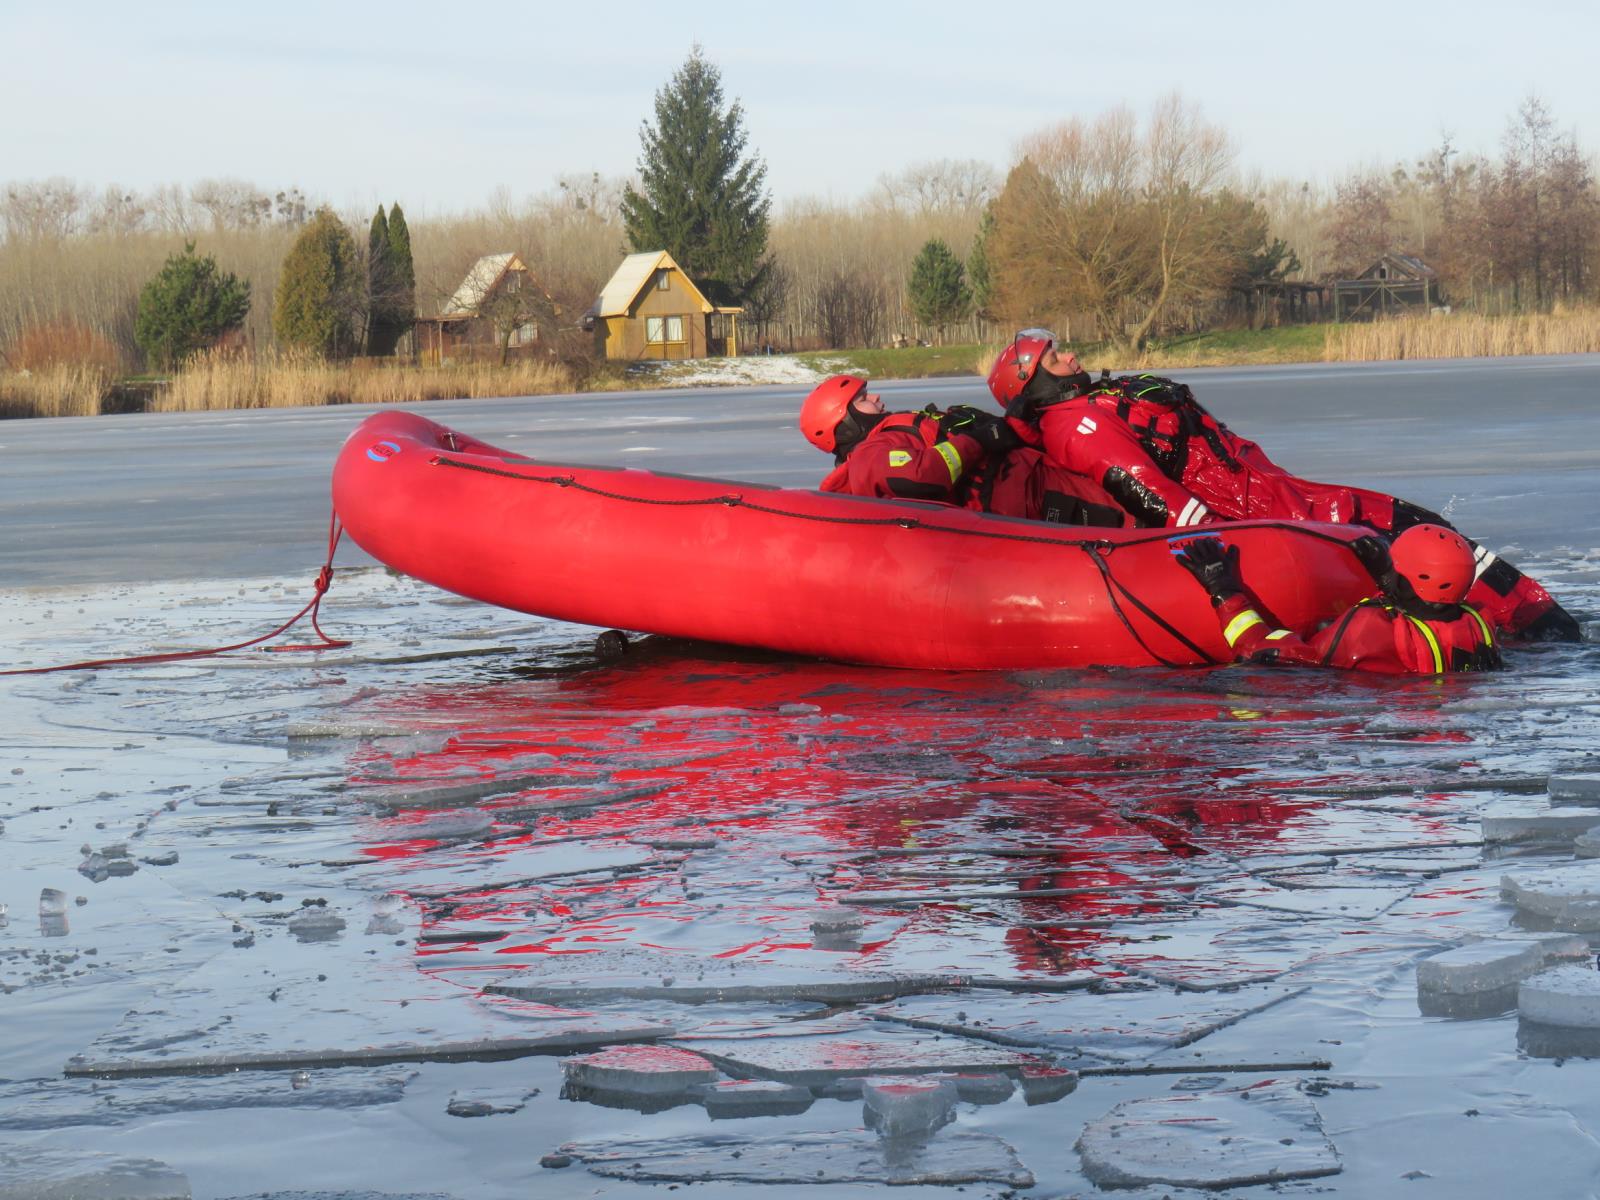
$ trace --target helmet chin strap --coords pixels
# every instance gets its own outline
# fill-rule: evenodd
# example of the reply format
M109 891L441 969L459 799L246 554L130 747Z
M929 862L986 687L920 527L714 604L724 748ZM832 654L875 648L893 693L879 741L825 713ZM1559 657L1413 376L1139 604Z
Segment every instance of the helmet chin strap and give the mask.
M857 444L880 423L889 416L889 412L864 413L852 406L844 417L835 428L835 464L843 463Z

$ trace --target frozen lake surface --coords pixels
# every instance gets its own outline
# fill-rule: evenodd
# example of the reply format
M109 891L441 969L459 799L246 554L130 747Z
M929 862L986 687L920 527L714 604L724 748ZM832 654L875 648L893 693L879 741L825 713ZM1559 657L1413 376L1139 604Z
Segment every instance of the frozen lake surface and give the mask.
M592 630L484 608L350 559L323 605L323 627L354 646L317 655L255 652L146 669L0 678L0 1196L633 1196L692 1180L699 1195L857 1196L894 1184L914 1195L1199 1195L1587 1196L1600 1186L1600 1049L1591 940L1600 934L1600 859L1574 856L1589 807L1600 818L1600 644L1517 647L1504 674L1433 682L1256 669L988 674L874 671L636 638L619 660L598 658ZM67 530L95 560L81 576L57 565L43 514L0 557L31 585L0 590L0 642L13 666L234 642L270 628L304 604L320 556L314 515L298 531L297 566L236 574L163 549L140 569L140 545L110 513ZM1527 379L1531 406L1498 461L1485 444L1427 459L1414 489L1397 482L1422 444L1378 437L1348 478L1440 505L1538 577L1585 622L1600 618L1600 541L1573 497L1596 485L1575 444L1600 367L1587 360L1493 365L1498 388ZM794 393L754 393L709 474L819 477L826 462L778 424ZM642 423L607 433L641 465L685 469L730 398L672 394ZM359 411L245 415L253 429L290 421L322 474ZM1291 466L1314 444L1286 411L1234 419ZM1378 414L1416 394L1422 368L1342 376ZM1552 370L1574 397L1554 466L1532 449ZM58 445L69 460L71 421L0 428L6 447ZM512 401L492 417L428 406L426 414L488 438L519 420ZM580 397L531 404L527 419L579 425ZM23 501L9 460L0 510ZM603 461L606 447L585 444L561 456ZM1564 1025L1521 1018L1520 1001ZM210 425L162 425L181 439Z

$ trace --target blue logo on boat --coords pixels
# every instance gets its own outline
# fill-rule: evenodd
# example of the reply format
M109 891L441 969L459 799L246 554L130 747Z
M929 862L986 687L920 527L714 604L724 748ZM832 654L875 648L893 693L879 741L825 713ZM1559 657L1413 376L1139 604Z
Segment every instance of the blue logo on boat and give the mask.
M366 449L366 454L369 459L375 462L381 463L401 452L401 448L398 444L391 441L381 441Z

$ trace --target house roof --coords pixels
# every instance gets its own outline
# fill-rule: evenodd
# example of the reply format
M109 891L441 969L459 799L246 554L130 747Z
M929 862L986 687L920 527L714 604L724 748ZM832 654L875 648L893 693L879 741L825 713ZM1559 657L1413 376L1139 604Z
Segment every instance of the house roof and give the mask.
M625 258L604 287L593 311L601 318L626 315L641 291L648 285L657 269L665 268L677 270L687 288L698 301L702 312L707 313L718 311L704 296L668 253L664 250L631 254Z
M1388 252L1383 255L1363 272L1358 278L1364 280L1376 277L1379 269L1387 265L1403 277L1419 280L1436 278L1436 274L1433 269L1416 256L1395 252Z
M480 257L470 270L444 307L440 316L474 315L497 283L507 270L523 266L513 251Z

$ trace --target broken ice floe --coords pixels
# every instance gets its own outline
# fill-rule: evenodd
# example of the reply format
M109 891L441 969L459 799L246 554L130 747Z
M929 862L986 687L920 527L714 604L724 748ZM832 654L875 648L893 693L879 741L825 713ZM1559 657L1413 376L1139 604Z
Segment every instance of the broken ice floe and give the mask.
M657 1096L686 1093L702 1084L714 1082L718 1075L710 1062L696 1054L663 1045L623 1045L563 1060L562 1065L568 1085L604 1092Z
M447 1115L463 1118L472 1118L513 1114L521 1111L532 1097L538 1095L538 1089L518 1088L478 1088L453 1091L446 1107Z
M230 1071L239 1069L418 1061L465 1057L485 1058L558 1053L620 1042L651 1040L671 1033L671 1029L618 1017L529 1006L512 1019L504 1010L517 1008L513 1002L484 1003L471 992L414 970L408 958L393 962L363 955L324 964L269 940L249 953L253 969L242 971L235 955L218 956L147 1005L135 1009L67 1064L66 1074L106 1076Z
M36 1146L23 1150L9 1151L0 1149L0 1200L190 1200L192 1190L186 1177L161 1161L104 1154L54 1150Z
M1550 775L1548 787L1549 796L1553 804L1583 805L1600 806L1600 774Z
M1156 1185L1216 1189L1312 1178L1339 1173L1341 1166L1336 1150L1323 1132L1314 1103L1290 1086L1279 1084L1128 1101L1085 1128L1077 1143L1085 1175L1102 1188Z
M0 1085L0 1130L50 1129L86 1125L118 1125L146 1116L237 1108L360 1108L397 1102L415 1073L391 1069L350 1069L243 1076L234 1074L186 1079L179 1085L166 1078L101 1081L88 1079L36 1080Z
M1490 843L1525 842L1569 842L1593 828L1597 824L1595 811L1587 808L1564 808L1548 806L1538 802L1505 802L1486 808L1482 817L1482 832L1484 841Z
M988 1182L1031 1188L1035 1180L1009 1145L992 1135L951 1130L899 1152L865 1130L754 1138L715 1134L653 1140L577 1142L562 1148L597 1174L636 1181L820 1184L876 1183L902 1185L957 1185Z
M887 1139L906 1138L926 1138L953 1120L959 1096L954 1081L947 1077L922 1077L881 1079L870 1078L862 1080L863 1120L865 1125Z
M872 1011L882 1020L1013 1045L1119 1061L1136 1059L1189 1044L1217 1030L1299 994L1306 989L1271 985L1242 988L1234 992L1201 996L1160 991L1062 996L1037 996L975 992L954 996L915 996Z
M1517 1006L1522 1019L1545 1025L1600 1031L1600 973L1591 965L1567 965L1553 967L1522 981L1518 989Z
M980 1072L1019 1072L1025 1066L1048 1065L1036 1056L967 1039L889 1034L851 1038L765 1039L740 1042L711 1041L674 1043L701 1055L731 1076L773 1079L800 1086L823 1087L839 1079L864 1076Z
M837 968L831 965L807 966L788 963L760 963L629 948L580 954L542 955L525 970L488 984L485 991L549 1003L589 1003L623 999L663 999L689 1004L723 1001L812 999L830 1002L859 1002L957 986L967 982L963 977L940 975L905 975Z
M810 1089L771 1080L741 1079L737 1080L721 1080L703 1085L696 1090L697 1097L712 1119L732 1119L778 1115L795 1115L808 1109L815 1100Z
M1501 880L1501 896L1513 903L1523 912L1542 919L1558 930L1587 932L1600 930L1600 865L1581 861L1575 865L1505 874Z

